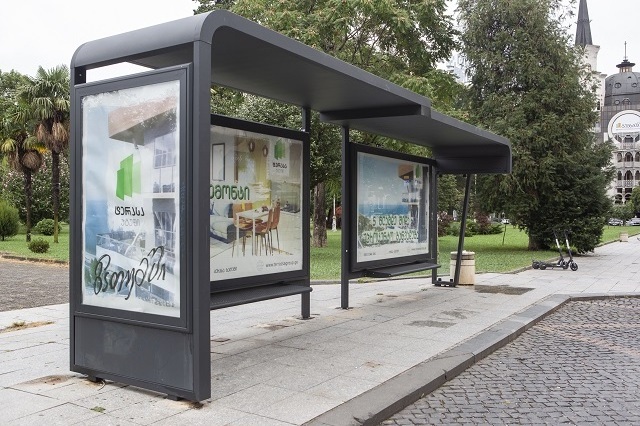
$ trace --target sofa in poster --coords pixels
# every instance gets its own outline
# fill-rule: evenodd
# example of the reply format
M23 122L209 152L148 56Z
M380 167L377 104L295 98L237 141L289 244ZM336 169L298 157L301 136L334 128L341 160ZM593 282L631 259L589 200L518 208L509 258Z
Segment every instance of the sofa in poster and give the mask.
M212 126L211 142L212 146L210 197L210 249L212 281L296 270L302 269L302 215L300 209L302 201L302 141L217 126Z

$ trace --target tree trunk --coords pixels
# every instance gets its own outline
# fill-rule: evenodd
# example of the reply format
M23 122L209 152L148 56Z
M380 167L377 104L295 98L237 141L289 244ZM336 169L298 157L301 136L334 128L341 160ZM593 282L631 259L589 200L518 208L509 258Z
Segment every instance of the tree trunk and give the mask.
M53 242L58 244L58 228L60 196L60 162L59 158L60 154L54 150L51 151L52 159L52 200L54 216L54 237Z
M539 240L536 239L529 235L528 244L528 250L533 251L541 250L540 249L541 245Z
M30 170L23 170L24 182L24 186L26 201L26 242L31 242L31 214L32 192L32 174Z
M327 243L326 216L325 210L326 204L326 195L324 182L320 182L315 187L313 191L314 197L313 230L313 239L312 243L314 247L325 247Z

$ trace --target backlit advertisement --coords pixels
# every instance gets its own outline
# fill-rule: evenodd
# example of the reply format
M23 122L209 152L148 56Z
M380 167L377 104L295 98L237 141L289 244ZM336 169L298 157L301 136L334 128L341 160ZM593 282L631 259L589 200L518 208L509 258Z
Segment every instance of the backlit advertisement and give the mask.
M211 129L211 160L209 202L210 280L216 281L302 270L303 262L302 219L303 181L303 143L299 140L214 125Z
M360 263L425 254L429 253L427 213L429 196L428 166L420 163L382 156L364 152L357 152L357 221L356 225L357 247L356 261Z
M179 166L180 81L176 80L84 96L82 100L82 115L83 125L82 144L83 214L82 218L83 245L82 304L173 317L180 317L180 223Z

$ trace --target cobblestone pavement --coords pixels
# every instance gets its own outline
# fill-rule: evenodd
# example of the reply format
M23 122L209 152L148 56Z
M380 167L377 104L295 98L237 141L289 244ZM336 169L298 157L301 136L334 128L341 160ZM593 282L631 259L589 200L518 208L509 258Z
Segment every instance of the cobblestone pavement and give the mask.
M431 394L421 399L382 423L384 425L465 424L640 424L640 298L618 298L583 302L571 302L530 329L513 342L479 362Z
M59 304L68 302L69 289L68 284L68 267L65 265L20 261L0 258L0 312L19 309Z

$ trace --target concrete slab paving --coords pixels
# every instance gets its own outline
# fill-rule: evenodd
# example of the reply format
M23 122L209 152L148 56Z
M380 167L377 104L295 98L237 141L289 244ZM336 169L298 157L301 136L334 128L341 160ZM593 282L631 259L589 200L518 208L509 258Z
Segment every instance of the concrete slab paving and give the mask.
M382 416L462 371L466 366L516 337L522 330L575 295L587 296L640 295L640 241L632 239L599 247L593 253L575 258L580 270L529 270L508 274L477 274L475 286L435 287L424 277L351 284L351 309L340 310L340 286L336 284L315 285L311 297L312 320L299 320L300 297L283 298L211 312L212 398L199 404L165 399L165 395L111 382L93 383L69 370L68 303L0 312L0 410L3 424L38 424L44 419L50 424L71 424L236 425L322 425L375 424Z

